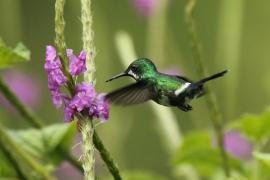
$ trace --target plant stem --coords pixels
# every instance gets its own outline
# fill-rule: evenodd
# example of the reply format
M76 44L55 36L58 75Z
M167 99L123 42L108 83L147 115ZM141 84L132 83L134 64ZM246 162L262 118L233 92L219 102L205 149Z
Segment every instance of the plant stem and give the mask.
M222 159L222 164L226 177L230 177L230 170L228 162L228 158L225 150L224 147L223 137L224 137L222 125L222 118L217 105L215 95L211 92L209 88L206 87L206 91L210 93L209 94L206 98L206 102L211 115L211 119L217 139L220 152ZM194 59L197 71L197 74L202 77L206 77L206 71L202 61L201 48L199 39L197 35L195 24L193 17L193 14L195 6L197 2L197 0L188 0L185 9L187 30L191 39L192 45L192 51L193 59Z
M0 138L1 144L3 144L7 147L9 147L10 151L11 152L15 154L20 157L23 162L29 165L29 167L30 167L43 177L43 179L48 180L53 179L50 174L45 167L44 167L37 162L31 155L24 151L21 147L17 145L14 141L8 134L5 130L5 129L0 123Z
M101 140L95 130L93 136L93 141L95 145L95 146L98 150L103 160L106 164L109 170L113 176L115 180L120 180L123 178L121 178L119 170L113 159L111 157L108 151L104 146Z
M146 52L147 52L147 56L153 58L157 62L164 62L166 58L166 53L165 55L166 49L166 45L167 39L166 35L167 31L167 21L166 23L167 18L166 15L167 15L169 0L159 0L157 8L155 8L155 10L152 15L148 17L146 43L147 47Z
M35 114L26 107L10 89L4 82L0 76L0 90L5 97L9 102L19 113L24 119L28 121L30 125L36 128L40 128L44 127L44 124L42 120L38 118ZM74 166L78 168L80 170L82 171L82 168L79 168L81 166L78 166L78 161L74 160L74 157L69 153L64 155L62 150L60 150L56 152L58 152L59 156L65 156L68 161Z
M94 180L95 178L94 165L95 167L94 149L93 138L93 133L94 127L93 129L92 119L85 118L87 119L80 120L81 127L82 141L82 160L84 172L84 179L87 180Z
M94 61L95 55L95 49L93 40L94 36L92 28L92 23L93 21L91 11L91 0L81 0L81 10L82 32L82 36L83 48L86 52L86 66L87 70L84 74L84 81L93 84L95 84L95 65ZM94 131L93 120L94 119L85 117L84 119L80 120L81 125L82 143L82 160L84 172L84 176L85 180L94 180L95 178L95 170L94 172L95 164L95 159L94 150L93 135Z
M8 149L2 141L0 139L0 148L4 155L9 161L14 168L15 172L16 170L17 176L17 177L21 179L22 180L27 180L27 176L24 175L24 173L23 168L22 170L19 164L20 163L17 163L15 158L12 155Z
M235 87L226 89L226 95L225 102L227 112L226 113L228 119L232 119L236 109L237 100L237 96L236 89L238 89L239 83L240 72L241 48L241 41L243 34L243 21L244 9L246 1L242 0L227 0L219 2L218 20L217 43L216 59L224 65L230 68L231 72L230 73L230 79L225 79L225 87Z
M65 0L56 0L55 5L55 44L57 49L59 53L60 58L62 66L63 73L64 73L68 80L68 82L67 84L69 88L67 89L73 89L75 86L75 84L72 77L71 76L68 71L68 68L66 68L68 61L68 59L66 53L66 46L64 32L65 27L64 14L64 10ZM71 92L70 92L71 94L73 93Z
M84 79L85 81L90 83L95 84L95 70L96 72L94 60L96 53L94 43L94 33L92 27L93 20L92 16L91 5L91 0L81 0L81 13L82 29L82 33L83 49L87 52L86 63L87 70L84 74Z

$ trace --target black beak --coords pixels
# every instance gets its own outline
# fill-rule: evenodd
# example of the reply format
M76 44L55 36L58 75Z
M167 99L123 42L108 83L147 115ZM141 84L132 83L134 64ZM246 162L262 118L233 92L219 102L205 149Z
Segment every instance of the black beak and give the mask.
M128 74L129 73L124 72L119 74L115 76L114 76L111 78L105 81L107 82L111 81L120 77L127 76L132 76Z

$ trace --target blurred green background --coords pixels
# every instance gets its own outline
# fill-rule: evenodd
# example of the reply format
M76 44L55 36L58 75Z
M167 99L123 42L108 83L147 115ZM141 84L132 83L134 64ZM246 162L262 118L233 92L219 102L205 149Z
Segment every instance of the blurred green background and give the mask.
M230 73L221 79L210 84L217 97L218 104L225 122L233 121L245 112L260 113L269 105L270 89L269 77L270 57L270 10L270 1L264 0L251 1L239 0L204 0L198 2L194 16L197 24L198 34L202 44L203 60L209 74L215 73L224 69L230 69ZM176 70L181 74L194 79L198 79L191 54L190 41L186 30L185 17L185 0L171 0L164 6L158 6L154 13L148 16L140 14L134 6L132 0L93 0L95 44L97 49L96 64L97 88L99 92L108 92L131 81L124 79L109 83L105 83L106 79L124 70L115 43L115 36L120 31L125 31L132 37L138 57L147 57L152 59L161 71ZM18 0L0 0L0 35L7 44L13 47L18 42L23 42L31 51L31 62L18 64L15 69L37 80L40 91L39 103L32 109L50 124L63 121L62 111L54 109L47 86L47 77L43 69L45 54L45 46L54 42L54 1ZM156 116L150 107L149 102L141 105L128 107L122 107L110 106L110 120L106 123L98 126L99 133L121 170L144 170L167 176L171 175L171 157L168 152L165 144L161 142L161 138L157 128ZM208 111L203 98L192 102L194 110L187 113L173 109L179 127L184 134L191 131L205 127L211 127ZM81 35L80 6L79 1L67 0L65 8L66 34L67 46L74 49L77 55L82 47ZM17 114L0 108L0 120L10 127L15 128L25 128L29 125Z

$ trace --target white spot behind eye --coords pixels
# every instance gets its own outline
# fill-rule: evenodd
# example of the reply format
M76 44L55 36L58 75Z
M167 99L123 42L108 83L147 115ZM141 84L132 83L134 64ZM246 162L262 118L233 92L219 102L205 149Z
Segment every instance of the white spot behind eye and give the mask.
M175 95L177 96L183 92L191 83L187 83L189 82L186 83L180 87L180 88L175 91Z
M140 78L139 77L139 76L135 74L132 70L129 70L128 74L129 74L135 78L136 79Z

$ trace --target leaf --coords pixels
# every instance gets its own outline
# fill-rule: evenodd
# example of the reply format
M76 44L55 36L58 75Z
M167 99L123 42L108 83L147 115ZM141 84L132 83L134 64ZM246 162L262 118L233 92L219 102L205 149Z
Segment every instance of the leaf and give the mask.
M185 164L189 164L195 167L195 168L198 172L199 175L206 177L210 177L214 172L220 168L221 168L222 161L218 147L214 147L211 139L207 131L200 131L198 132L193 132L186 136L182 145L179 150L178 150L174 159L174 163L178 165ZM230 167L237 170L238 171L242 171L240 162L237 160L231 157L229 157L229 163Z
M269 127L270 121L270 109L269 107L266 111L259 115L247 114L246 114L239 119L240 120L235 121L229 125L229 127L238 129L242 131L246 136L256 142L261 142L268 138L270 134L270 125Z
M39 159L46 163L53 164L51 165L56 165L62 160L60 156L55 152L61 147L65 146L64 151L69 151L73 141L73 138L76 132L76 129L74 125L60 124L53 124L55 125L48 126L42 129L33 129L14 131L16 130L9 131L9 134L15 139L17 143L21 145L21 147Z
M4 154L2 151L2 149L0 149L0 177L3 178L3 177L7 178L16 177L16 172L13 167L12 169L11 167L12 165L10 163L8 159Z
M270 154L268 153L263 153L255 151L254 153L253 151L253 156L258 160L263 163L269 167L270 167Z
M258 159L257 165L255 164L259 169L260 173L260 179L269 179L270 175L270 153L265 153L257 151L255 151L254 150L253 155L256 159L257 161Z
M4 68L9 67L18 62L21 62L30 60L30 52L22 43L18 43L14 49L11 48L5 45L1 38L0 40L0 68Z

